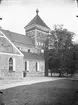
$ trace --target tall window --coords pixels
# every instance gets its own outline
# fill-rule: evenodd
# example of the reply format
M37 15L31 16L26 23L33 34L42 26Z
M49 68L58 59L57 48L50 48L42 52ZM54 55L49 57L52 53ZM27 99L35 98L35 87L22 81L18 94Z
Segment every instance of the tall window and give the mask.
M39 62L36 62L36 72L39 72Z
M27 62L25 60L25 71L27 71Z
M37 61L36 63L36 72L37 70Z
M13 59L11 58L9 58L9 71L13 71Z

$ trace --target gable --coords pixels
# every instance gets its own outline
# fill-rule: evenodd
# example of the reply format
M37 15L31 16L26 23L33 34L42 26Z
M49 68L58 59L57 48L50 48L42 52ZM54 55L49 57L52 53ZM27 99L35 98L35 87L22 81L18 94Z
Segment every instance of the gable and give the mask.
M3 34L0 30L0 53L11 54L23 56L23 55L16 47L5 35L6 34Z

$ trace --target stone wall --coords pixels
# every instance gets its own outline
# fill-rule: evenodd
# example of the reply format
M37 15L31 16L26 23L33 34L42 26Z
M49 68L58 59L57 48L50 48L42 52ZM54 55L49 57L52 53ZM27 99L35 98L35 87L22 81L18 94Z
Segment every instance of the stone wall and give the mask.
M26 31L26 36L28 36L34 39L35 35L35 29L27 32Z
M3 78L11 77L14 78L19 77L23 77L23 73L22 75L24 69L23 58L22 56L9 55L1 54L0 55L0 77ZM11 56L14 60L15 58L15 71L14 69L11 73L9 70L9 59Z
M37 40L43 42L47 39L47 37L48 33L38 30L37 31Z
M29 72L35 72L36 70L36 61L32 60L30 60L29 63Z
M36 76L41 76L39 75L43 76L42 75L44 76L45 67L45 63L43 59L43 61L41 60L42 61L38 60L27 60L25 59L24 63L25 61L30 62L27 64L29 64L28 68L29 66L29 70L27 70L28 72L27 71L27 76L33 76L31 75ZM36 61L38 65L37 66L39 69L36 70ZM39 64L39 68L38 66Z
M46 62L42 61L40 63L40 71L44 72L45 70L45 63Z
M30 72L32 74L29 76L33 76L31 75L35 76L35 75L39 76L43 74L44 76L45 66L44 61L40 60L42 61L38 60L33 60L35 59L31 60L25 60L27 59L23 60L25 59L21 56L11 55L0 54L0 78L22 78L23 77L23 73L25 70L25 61L28 61L29 63L28 62L29 66L28 65L29 69L27 73L27 76ZM10 57L14 59L15 59L15 70L11 71L10 73L9 68L9 59ZM36 62L39 64L39 68L37 64L37 67L40 69L36 70Z
M35 72L36 70L36 62L39 63L39 70L37 71L44 72L45 66L44 61L34 60L28 60L29 62L29 72ZM38 66L38 65L37 64L37 66Z
M29 52L36 53L37 53L37 49L33 46L29 45L31 46L27 45L25 45L17 43L14 42L14 43L18 49L22 50L20 51L28 52L29 49L31 51Z

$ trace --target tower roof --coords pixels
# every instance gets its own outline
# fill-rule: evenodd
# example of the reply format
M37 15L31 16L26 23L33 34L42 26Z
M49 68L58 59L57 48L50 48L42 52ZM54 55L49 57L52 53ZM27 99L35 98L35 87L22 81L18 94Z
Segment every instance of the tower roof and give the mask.
M24 28L29 27L33 25L39 25L44 27L50 29L44 22L40 17L38 14L39 12L38 8L36 11L36 16L25 26L26 27Z

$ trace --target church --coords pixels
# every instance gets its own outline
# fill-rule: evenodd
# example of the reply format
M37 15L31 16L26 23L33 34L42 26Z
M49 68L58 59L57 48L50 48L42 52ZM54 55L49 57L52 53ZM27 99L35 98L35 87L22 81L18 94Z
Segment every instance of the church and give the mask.
M28 76L32 77L30 76L44 76L45 72L45 66L44 51L45 39L46 41L48 34L49 36L50 30L50 29L41 18L40 19L38 8L36 11L36 16L24 27L25 33L25 35L24 35L9 31L10 30L5 30L1 28L0 29L0 78L23 78Z

